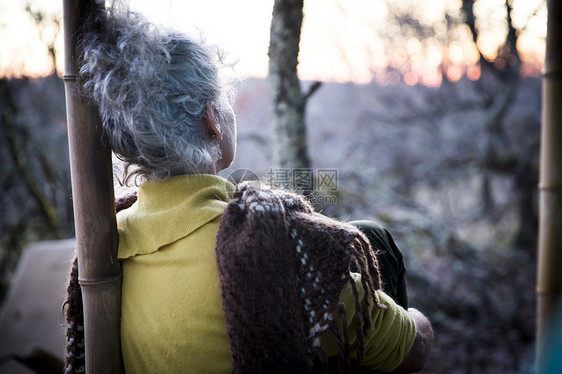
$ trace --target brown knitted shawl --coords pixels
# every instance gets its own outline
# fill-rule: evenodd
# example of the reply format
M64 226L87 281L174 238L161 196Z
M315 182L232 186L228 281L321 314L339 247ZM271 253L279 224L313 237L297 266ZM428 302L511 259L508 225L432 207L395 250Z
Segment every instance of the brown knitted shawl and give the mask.
M326 360L320 346L320 337L329 331L334 333L338 347L338 364L335 371L352 372L360 365L364 351L363 340L371 324L369 305L377 300L374 294L381 284L376 258L367 240L359 230L352 226L315 214L311 205L301 196L285 191L274 191L245 184L238 186L224 213L217 236L216 254L223 304L231 350L234 373L310 373L327 371ZM346 326L335 322L334 315L346 321L344 305L339 302L339 294L349 284L355 296L357 347L357 359L352 361L349 356L350 348ZM350 275L351 270L361 272L364 297L360 300L356 285Z

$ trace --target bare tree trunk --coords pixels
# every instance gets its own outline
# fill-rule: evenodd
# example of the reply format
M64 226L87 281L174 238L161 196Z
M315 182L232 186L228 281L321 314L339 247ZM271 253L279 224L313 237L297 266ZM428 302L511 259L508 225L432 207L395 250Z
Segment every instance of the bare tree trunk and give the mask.
M119 373L123 372L120 343L121 272L117 256L117 235L111 162L111 150L101 143L102 131L97 107L86 100L78 93L76 82L76 75L78 71L78 52L77 43L85 29L87 17L93 13L103 11L103 4L94 0L63 0L65 52L65 81L68 129L74 210L78 256L79 280L83 296L86 373Z
M303 0L275 0L271 26L269 52L269 73L268 77L269 87L269 99L271 115L274 131L273 159L275 167L286 168L310 168L310 162L307 151L307 140L304 114L307 95L302 94L297 72L300 36L303 17Z
M540 214L539 219L537 297L537 339L538 345L537 358L538 368L537 373L544 373L545 350L548 345L547 334L552 327L556 305L560 303L562 291L562 276L560 272L562 268L562 92L562 2L555 0L547 0L548 12L545 65L544 69L542 103L541 156L540 164L539 205Z

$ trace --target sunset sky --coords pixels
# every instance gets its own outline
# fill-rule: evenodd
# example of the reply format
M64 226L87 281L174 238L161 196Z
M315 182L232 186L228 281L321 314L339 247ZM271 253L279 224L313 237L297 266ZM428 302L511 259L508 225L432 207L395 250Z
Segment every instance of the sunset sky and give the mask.
M385 51L385 33L396 32L397 25L387 21L389 11L384 0L305 0L305 17L302 31L299 75L303 79L368 82L390 62L399 67L407 83L437 83L441 76L437 67L444 61L450 66L447 73L453 81L463 74L476 74L472 66L477 60L476 50L466 30L461 28L448 35L444 25L435 27L435 35L422 42L413 37L404 40L405 48L396 48L396 53L390 56ZM131 7L142 12L152 20L192 34L203 33L210 44L215 44L228 51L231 60L237 61L235 71L236 75L264 77L267 73L267 52L273 0L240 0L236 1L218 0L195 1L187 0L130 0ZM0 0L0 75L17 76L39 76L49 74L53 67L41 37L46 41L53 40L56 30L52 22L46 22L40 33L31 18L25 11L25 3L31 3L32 9L41 10L47 19L62 18L62 0ZM539 6L544 0L514 0L513 20L517 29L524 28L519 39L519 46L525 61L532 63L536 72L544 58L544 39L546 32L546 6ZM499 44L505 37L505 14L502 0L479 0L475 9L481 31L480 49L492 58ZM408 7L426 24L439 23L447 11L454 13L460 6L460 0L401 0L393 2L397 8ZM63 70L62 27L55 40L58 72ZM441 40L453 37L456 41L443 50Z

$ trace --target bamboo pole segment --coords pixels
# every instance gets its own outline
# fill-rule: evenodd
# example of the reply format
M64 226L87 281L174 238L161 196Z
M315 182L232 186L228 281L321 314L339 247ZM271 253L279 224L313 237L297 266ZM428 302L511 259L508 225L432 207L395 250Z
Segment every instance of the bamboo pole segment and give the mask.
M63 77L65 84L67 117L72 183L72 188L78 257L79 277L83 297L86 373L119 373L123 372L120 344L121 273L117 255L117 237L111 159L111 150L102 144L102 135L101 124L97 107L81 96L76 83L79 51L77 43L85 29L86 19L93 12L103 11L103 2L92 0L63 0L64 39L65 43L65 72Z
M546 358L545 351L548 345L548 333L555 322L554 313L559 307L562 294L562 140L562 3L557 0L547 0L548 13L546 47L542 94L542 117L539 195L539 228L537 278L537 373L544 373L543 364Z

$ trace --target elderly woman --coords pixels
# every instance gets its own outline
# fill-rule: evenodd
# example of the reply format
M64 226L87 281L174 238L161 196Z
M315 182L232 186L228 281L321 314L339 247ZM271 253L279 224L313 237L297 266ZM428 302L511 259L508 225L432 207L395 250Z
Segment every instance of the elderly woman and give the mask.
M83 42L82 83L86 93L99 105L105 135L113 150L129 167L126 172L141 182L135 203L130 198L118 215L119 244L118 253L123 269L121 335L125 371L132 373L329 372L352 372L363 369L390 372L410 372L422 369L434 337L428 320L415 309L405 310L392 299L405 299L399 288L404 276L402 271L381 280L379 264L366 236L357 228L314 213L309 203L301 195L244 184L236 187L216 174L231 165L236 151L236 126L229 89L219 78L218 60L205 45L184 35L151 24L139 14L112 7L104 17L102 31L90 33ZM67 372L82 371L80 303L76 267L72 274L67 305L68 331ZM359 223L379 251L400 256L389 234L369 222Z

